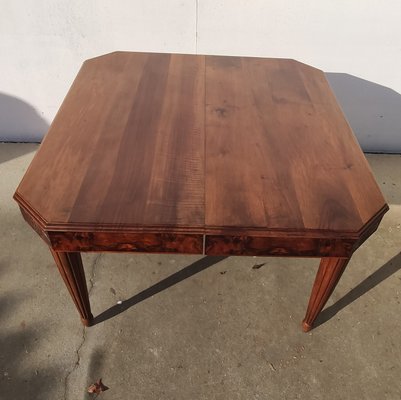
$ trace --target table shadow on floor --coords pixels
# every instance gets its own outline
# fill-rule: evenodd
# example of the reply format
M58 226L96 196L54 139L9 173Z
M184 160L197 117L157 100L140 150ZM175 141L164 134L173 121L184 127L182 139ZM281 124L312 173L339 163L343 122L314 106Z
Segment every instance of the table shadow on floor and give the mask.
M126 300L121 304L114 305L94 318L92 326L116 316L142 301L143 301L164 290L216 264L226 258L225 256L207 256L197 261L175 273L137 294Z
M43 362L38 362L30 353L34 354L41 349L45 338L50 334L46 325L38 322L33 322L29 315L27 321L23 320L18 324L14 324L5 328L1 325L22 305L26 305L28 301L23 293L14 293L8 292L0 295L0 369L1 373L0 378L0 399L20 399L41 400L54 399L57 392L59 392L55 382L59 382L64 373L62 368L58 362L50 357Z
M336 302L322 311L317 318L314 324L314 328L318 327L333 318L337 313L388 278L401 269L401 253L392 258L377 270L361 282L340 299Z

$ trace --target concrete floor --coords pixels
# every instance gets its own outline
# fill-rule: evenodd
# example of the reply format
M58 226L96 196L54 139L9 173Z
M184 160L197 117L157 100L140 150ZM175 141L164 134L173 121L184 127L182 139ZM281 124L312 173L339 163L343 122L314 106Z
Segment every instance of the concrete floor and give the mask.
M320 319L321 324L308 335L299 329L319 261L311 259L298 259L235 257L220 259L188 256L119 254L83 255L94 314L107 317L114 313L117 301L122 300L127 306L125 311L88 329L82 327L74 306L44 243L23 220L11 196L38 147L32 144L0 144L0 399L65 399L74 400L91 398L86 392L88 385L100 377L111 388L99 397L105 399L270 399L401 399L401 155L368 155L368 160L391 207L379 229L355 254Z

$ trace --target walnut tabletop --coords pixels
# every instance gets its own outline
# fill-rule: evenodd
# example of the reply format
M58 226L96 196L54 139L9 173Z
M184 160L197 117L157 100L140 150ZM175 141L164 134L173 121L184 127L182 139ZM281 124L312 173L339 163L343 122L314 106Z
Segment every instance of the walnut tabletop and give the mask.
M92 319L80 252L93 251L123 251L181 253L217 255L305 256L322 258L303 325L304 330L309 330L333 290L355 249L375 231L388 207L374 179L368 164L332 92L322 71L293 60L258 58L145 53L116 52L85 61L14 196L25 219L48 244L84 323L90 326Z

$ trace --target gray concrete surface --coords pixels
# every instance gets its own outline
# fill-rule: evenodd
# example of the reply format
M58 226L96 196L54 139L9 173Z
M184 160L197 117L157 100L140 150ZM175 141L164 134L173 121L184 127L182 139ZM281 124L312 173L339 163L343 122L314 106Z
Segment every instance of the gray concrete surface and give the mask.
M109 388L99 399L323 399L401 399L401 157L393 155L367 155L368 160L391 207L378 231L355 254L321 318L319 327L305 335L300 328L318 261L309 259L257 258L233 257L222 259L186 256L118 254L83 255L94 314L109 317L118 301L122 300L128 306L125 311L88 329L82 327L73 304L44 243L21 218L12 195L38 146L31 144L0 144L0 399L87 399L86 387L101 376Z

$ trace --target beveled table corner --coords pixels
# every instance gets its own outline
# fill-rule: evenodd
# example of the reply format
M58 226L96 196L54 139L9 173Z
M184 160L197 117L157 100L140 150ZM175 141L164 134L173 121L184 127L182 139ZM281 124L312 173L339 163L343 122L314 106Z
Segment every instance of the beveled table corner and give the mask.
M122 52L116 52L88 60L84 63L14 196L25 219L48 245L84 324L88 326L93 322L80 252L128 252L268 256L316 257L321 259L302 327L305 332L309 330L337 284L354 251L375 231L388 208L357 141L336 100L322 71L293 60L264 58Z

